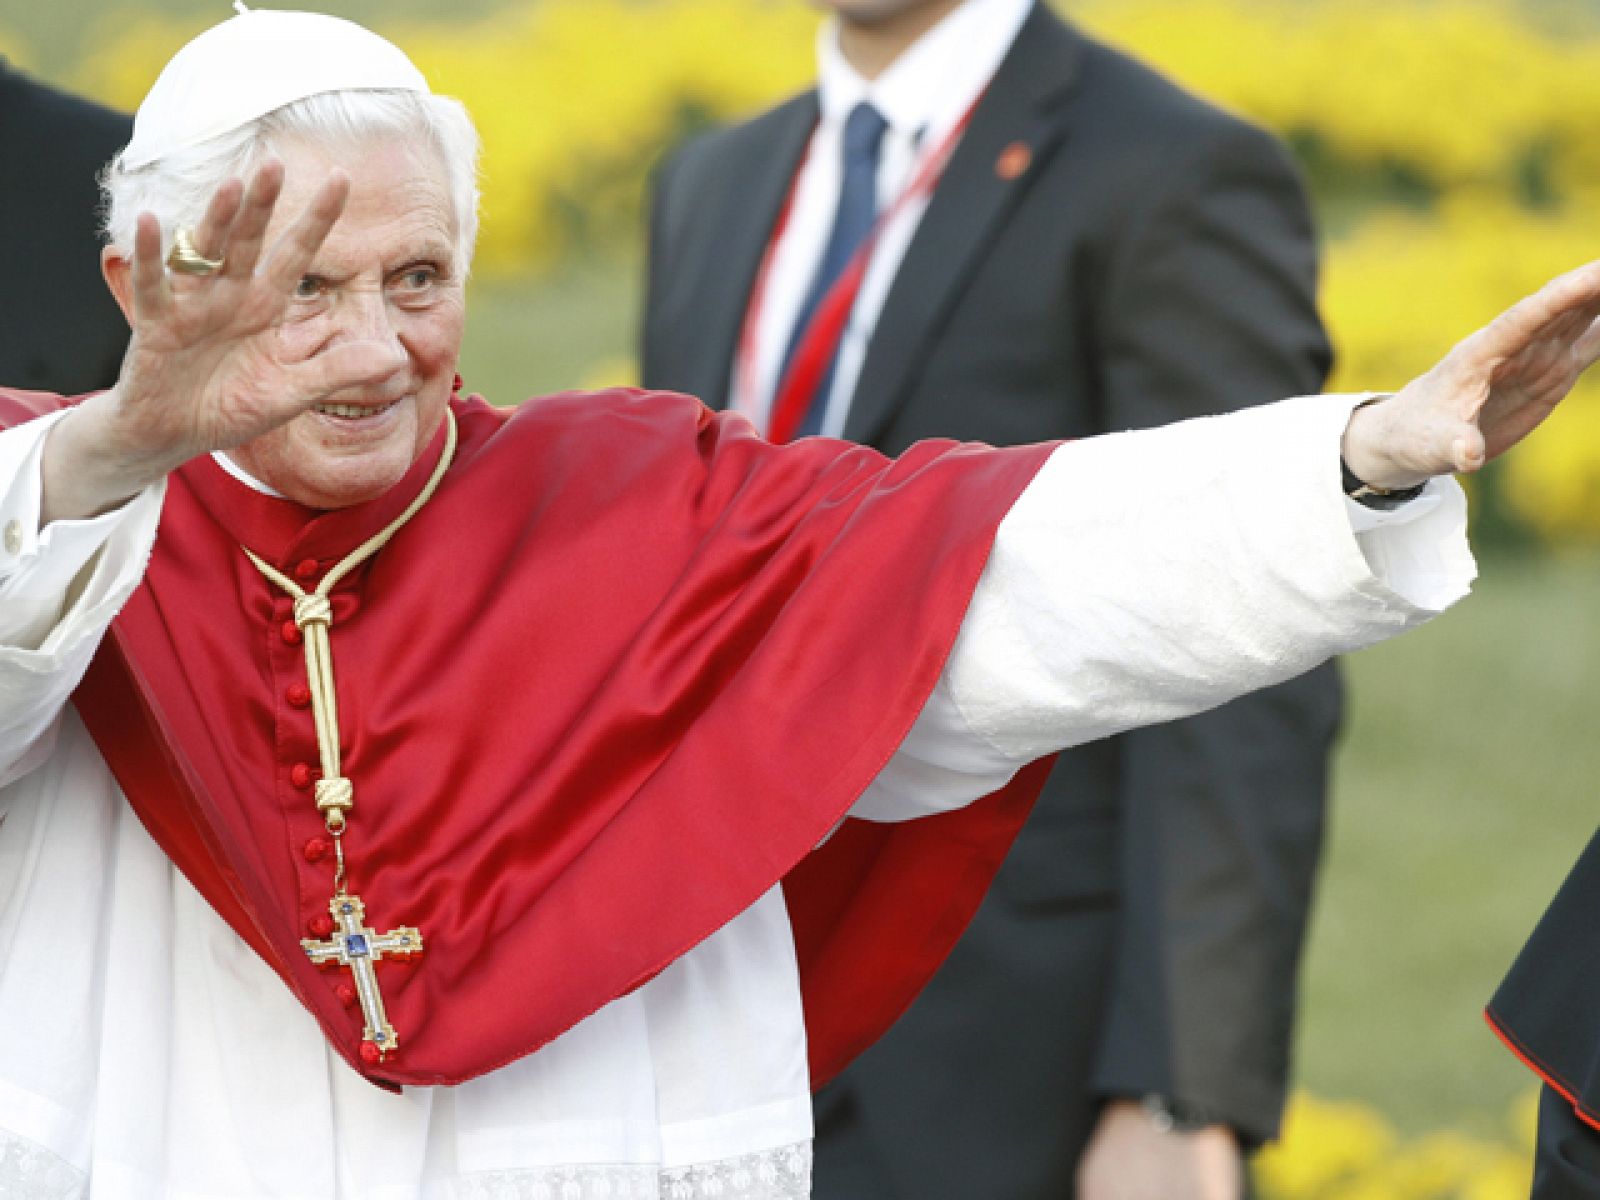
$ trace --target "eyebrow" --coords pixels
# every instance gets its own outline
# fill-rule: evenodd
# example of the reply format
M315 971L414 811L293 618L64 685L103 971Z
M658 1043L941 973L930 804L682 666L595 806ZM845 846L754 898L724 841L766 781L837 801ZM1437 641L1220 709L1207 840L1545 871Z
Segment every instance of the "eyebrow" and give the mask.
M440 241L429 241L415 251L408 255L386 273L394 273L422 263L433 265L450 266L454 264L456 251L453 245Z

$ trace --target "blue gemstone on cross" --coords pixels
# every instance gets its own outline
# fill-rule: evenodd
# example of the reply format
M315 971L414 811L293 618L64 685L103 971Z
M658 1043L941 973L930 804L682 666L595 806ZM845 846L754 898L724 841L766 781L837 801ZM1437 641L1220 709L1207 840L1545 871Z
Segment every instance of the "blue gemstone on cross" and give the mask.
M340 930L329 940L302 939L301 945L313 963L322 966L342 965L351 971L364 1018L363 1043L376 1049L380 1060L399 1046L398 1034L388 1021L378 983L375 964L386 957L410 958L423 952L423 940L420 931L413 927L402 926L386 933L367 928L363 901L353 894L339 893L330 900L329 910Z

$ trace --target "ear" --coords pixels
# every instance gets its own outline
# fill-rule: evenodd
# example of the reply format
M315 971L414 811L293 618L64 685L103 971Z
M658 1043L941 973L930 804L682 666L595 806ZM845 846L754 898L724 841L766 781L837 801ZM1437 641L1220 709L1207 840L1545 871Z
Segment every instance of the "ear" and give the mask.
M133 311L131 273L131 260L115 245L106 245L101 252L101 267L103 276L115 300L131 328L133 321Z

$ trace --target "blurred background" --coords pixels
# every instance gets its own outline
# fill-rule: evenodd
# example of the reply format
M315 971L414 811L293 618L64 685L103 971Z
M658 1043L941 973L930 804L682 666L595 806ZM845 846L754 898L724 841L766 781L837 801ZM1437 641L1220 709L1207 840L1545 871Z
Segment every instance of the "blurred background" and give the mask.
M1285 1142L1261 1163L1267 1200L1508 1200L1526 1195L1533 1079L1489 1034L1479 1010L1591 832L1600 802L1600 444L1600 379L1593 379L1509 464L1471 481L1482 570L1475 600L1432 629L1349 659L1350 715L1337 765L1331 836L1305 973L1296 1101ZM1600 255L1600 6L1584 0L1077 0L1059 5L1072 20L1282 135L1297 154L1314 193L1326 258L1321 300L1339 352L1336 389L1391 389L1433 361L1451 342L1557 272ZM800 0L300 0L370 24L405 47L439 90L464 99L485 136L484 215L463 370L468 387L502 404L544 391L633 380L645 181L662 150L693 130L751 113L810 80L817 15ZM223 0L3 0L0 54L45 80L131 110L172 51L229 11ZM27 186L25 164L6 164L3 187Z

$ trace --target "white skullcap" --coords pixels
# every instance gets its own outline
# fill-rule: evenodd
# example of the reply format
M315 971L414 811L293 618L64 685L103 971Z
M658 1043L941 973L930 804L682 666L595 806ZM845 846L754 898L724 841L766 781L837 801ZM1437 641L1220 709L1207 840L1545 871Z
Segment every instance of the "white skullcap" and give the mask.
M395 45L353 22L322 14L245 8L237 2L238 15L198 35L175 54L160 74L136 113L132 138L119 160L123 170L133 170L241 127L285 105L310 96L334 91L392 89L428 93L427 80Z

